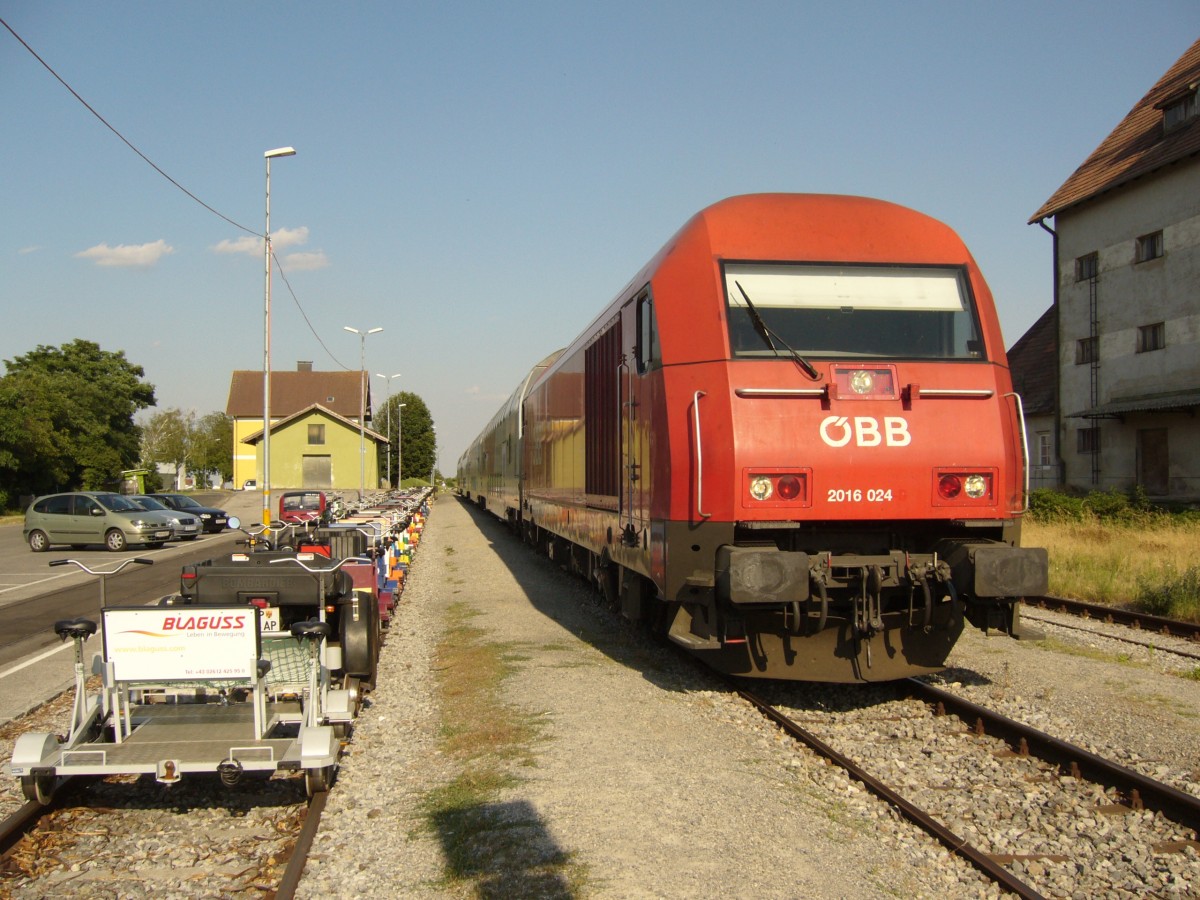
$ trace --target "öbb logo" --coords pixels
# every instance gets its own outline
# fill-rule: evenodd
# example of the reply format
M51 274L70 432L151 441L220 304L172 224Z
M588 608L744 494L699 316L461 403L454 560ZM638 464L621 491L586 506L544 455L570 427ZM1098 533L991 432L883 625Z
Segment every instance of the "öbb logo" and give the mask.
M829 416L822 421L819 430L822 440L828 445L835 448L844 447L852 441L859 447L873 447L884 445L891 447L899 447L908 446L911 442L911 435L908 430L908 421L902 417L884 417L881 430L879 421L872 417L861 417Z

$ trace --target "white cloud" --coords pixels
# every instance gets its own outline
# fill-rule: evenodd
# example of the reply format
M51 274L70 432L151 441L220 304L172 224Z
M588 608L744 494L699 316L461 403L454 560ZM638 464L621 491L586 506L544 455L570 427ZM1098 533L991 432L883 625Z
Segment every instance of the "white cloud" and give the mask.
M38 251L42 249L40 246L31 246L23 247L18 250L18 255L26 255L31 254Z
M328 258L323 250L288 254L283 261L285 270L292 271L307 271L325 268L330 265Z
M234 239L224 239L210 249L215 253L226 254L241 254L259 257L263 256L263 240L260 236L247 235ZM294 229L281 228L272 232L272 249L276 254L285 249L307 243L309 236L309 229L305 226Z
M253 236L243 236L234 240L224 239L210 249L215 253L228 254L243 254L255 256L263 256L263 242L261 238Z
M298 246L307 243L309 235L309 229L305 226L295 229L282 228L272 233L272 245L274 250L278 252L293 246Z
M164 240L138 245L119 245L111 248L106 242L75 254L76 258L93 260L98 266L119 267L149 267L154 265L164 256L174 253L174 248L166 244Z

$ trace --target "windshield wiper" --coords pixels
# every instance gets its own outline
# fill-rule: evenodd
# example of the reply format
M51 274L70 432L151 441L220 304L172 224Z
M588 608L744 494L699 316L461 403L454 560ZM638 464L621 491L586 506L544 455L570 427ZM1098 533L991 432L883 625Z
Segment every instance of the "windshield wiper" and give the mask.
M775 345L776 340L782 345L805 374L813 381L820 381L820 376L815 368L775 332L768 327L740 283L735 280L735 284L745 301L754 328L770 349L778 356L779 352Z

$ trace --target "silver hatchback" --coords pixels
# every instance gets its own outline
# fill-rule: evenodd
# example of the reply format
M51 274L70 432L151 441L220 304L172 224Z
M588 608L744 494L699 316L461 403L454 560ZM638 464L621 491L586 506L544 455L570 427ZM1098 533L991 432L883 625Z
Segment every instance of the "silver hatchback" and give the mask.
M127 496L138 505L147 510L161 513L172 518L174 530L174 540L191 541L196 539L203 533L204 523L198 515L191 514L185 510L175 510L161 502L157 497L137 494Z
M79 548L92 544L102 544L111 551L121 552L130 544L143 544L151 548L159 548L174 537L173 520L169 515L144 509L122 495L104 492L71 492L44 496L35 499L26 511L23 532L24 538L33 552L44 552L54 544L66 544Z

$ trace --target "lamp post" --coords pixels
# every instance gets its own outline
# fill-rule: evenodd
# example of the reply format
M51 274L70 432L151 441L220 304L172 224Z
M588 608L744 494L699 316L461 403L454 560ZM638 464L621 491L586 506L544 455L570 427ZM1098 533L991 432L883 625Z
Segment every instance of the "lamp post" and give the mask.
M388 449L387 458L387 478L389 486L391 486L391 468L390 464L391 460L390 399L390 383L393 378L400 377L401 373L397 373L393 375L387 375L376 373L376 377L385 379L387 387L387 392L385 402L385 407L387 410L387 426L386 424Z
M432 424L431 429L433 440L433 460L431 464L430 479L430 487L432 488L434 484L434 474L436 467L436 453L437 449L436 430L436 426Z
M360 384L360 483L358 498L361 504L365 491L365 397L367 390L367 382L365 366L365 337L382 331L383 327L376 327L363 331L346 325L343 329L356 334L360 337L360 369L361 373Z
M402 483L402 442L403 426L401 410L408 404L402 403L397 405L398 425L397 456L397 487Z
M284 147L264 152L265 166L265 212L264 257L265 282L264 297L263 428L263 466L262 479L263 501L263 524L269 530L271 520L270 434L271 398L270 341L271 259L270 200L270 174L271 160L278 157L293 156L297 153L293 147Z

